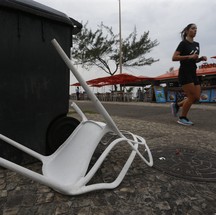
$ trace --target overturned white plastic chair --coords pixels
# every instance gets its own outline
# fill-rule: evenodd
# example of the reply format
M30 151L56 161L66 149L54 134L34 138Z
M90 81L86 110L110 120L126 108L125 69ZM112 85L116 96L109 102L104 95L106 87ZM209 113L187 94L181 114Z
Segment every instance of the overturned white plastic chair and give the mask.
M153 159L150 150L145 141L145 139L137 135L128 132L132 138L128 139L118 128L110 116L100 102L74 67L69 59L55 39L52 42L54 46L69 68L85 90L98 111L104 118L106 122L97 122L88 119L75 103L71 105L82 118L81 122L69 137L52 155L46 156L40 154L16 142L1 134L0 133L0 138L4 141L34 157L42 162L42 174L35 172L20 165L14 163L3 158L0 158L0 165L11 170L19 173L31 179L48 186L61 193L69 195L76 195L100 189L112 189L116 187L121 183L137 153L143 161L149 166L153 166ZM106 157L112 149L114 147L121 142L125 142L131 146L131 152L125 164L115 180L110 183L87 184L92 178L100 167ZM111 142L103 152L90 170L88 170L90 162L97 146L107 132L112 132L119 136L118 138ZM139 146L143 146L146 152L148 158L146 159L139 151Z

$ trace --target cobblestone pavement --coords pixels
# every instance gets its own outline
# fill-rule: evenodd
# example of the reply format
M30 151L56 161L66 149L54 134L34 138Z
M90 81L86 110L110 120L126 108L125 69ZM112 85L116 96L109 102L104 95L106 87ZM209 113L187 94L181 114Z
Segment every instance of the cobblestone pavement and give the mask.
M172 157L170 164L172 167L170 171L175 172L175 167L172 162L181 161L184 157L179 158L184 149L190 148L190 155L184 156L188 159L184 163L184 173L192 172L193 165L202 165L206 158L214 156L216 152L216 136L215 132L198 130L194 127L186 127L177 125L161 124L161 123L129 118L112 117L121 130L128 130L144 137L152 151L159 153L159 149L167 153L153 156L159 168L151 168L146 166L137 156L120 186L113 190L105 190L97 191L77 196L66 196L58 193L47 187L19 175L13 172L0 168L0 214L7 215L31 215L35 214L44 215L57 215L61 214L86 215L173 215L216 215L216 184L215 180L205 180L205 175L202 175L203 180L195 180L193 177L183 178L165 171L160 166L160 161L168 160ZM92 182L97 182L102 181L109 182L115 177L127 158L129 147L128 145L119 145L111 153L93 179ZM214 161L210 160L202 169L208 169L207 173L210 173L213 179L216 172ZM192 163L190 158L192 154L198 151L206 152L201 155L196 155L202 157L202 164ZM97 158L105 146L102 143L96 150L92 163ZM40 169L40 163L28 164L28 167L37 171ZM88 114L88 117L95 120L102 120L100 116L96 114ZM176 168L181 168L181 165L177 164Z

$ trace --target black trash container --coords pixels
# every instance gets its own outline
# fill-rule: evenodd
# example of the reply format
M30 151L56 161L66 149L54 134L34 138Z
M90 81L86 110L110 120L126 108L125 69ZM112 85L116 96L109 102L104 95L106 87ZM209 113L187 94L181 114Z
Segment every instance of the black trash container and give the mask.
M80 31L82 27L80 23L60 12L31 0L1 0L0 3L0 64L0 133L42 154L48 154L55 150L63 140L65 140L73 127L76 127L79 122L75 119L67 117L69 101L69 70L52 45L50 41L54 38L59 42L69 57L72 44L72 36ZM4 157L17 163L28 163L31 159L27 156L0 140L0 157Z

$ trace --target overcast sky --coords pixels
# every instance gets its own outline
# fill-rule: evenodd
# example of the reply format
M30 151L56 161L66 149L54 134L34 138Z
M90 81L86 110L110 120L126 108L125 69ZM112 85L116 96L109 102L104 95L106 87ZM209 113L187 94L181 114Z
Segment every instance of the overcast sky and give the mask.
M155 59L160 59L160 61L155 63L150 66L145 66L139 69L135 69L131 68L126 70L123 66L123 72L125 72L136 75L156 76L164 73L169 70L170 67L178 68L179 64L178 62L172 62L171 59L172 55L180 41L180 32L188 23L196 23L198 30L195 40L200 43L201 55L207 56L209 64L216 61L209 58L216 55L216 0L134 0L121 0L122 33L123 38L127 37L133 30L136 25L138 34L141 34L145 31L150 31L150 36L151 40L157 39L160 44L156 47L154 49L149 55ZM39 0L36 1L60 11L75 19L80 22L85 23L88 21L88 26L94 30L102 22L107 26L112 27L115 34L119 33L119 0ZM101 76L106 76L106 72L93 70L95 71L83 71L84 77L87 80Z

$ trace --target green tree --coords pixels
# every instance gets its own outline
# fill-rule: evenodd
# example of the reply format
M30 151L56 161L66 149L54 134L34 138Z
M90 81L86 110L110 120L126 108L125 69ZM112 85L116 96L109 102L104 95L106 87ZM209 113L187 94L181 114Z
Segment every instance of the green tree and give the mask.
M105 26L102 22L98 27L98 29L94 32L90 29L86 28L88 23L86 23L80 33L74 36L73 41L72 58L75 64L82 64L83 67L89 69L93 66L97 66L110 75L114 75L117 71L119 67L119 35L113 33L112 28ZM122 39L122 66L127 67L134 67L148 65L158 61L158 59L156 60L151 57L146 58L146 54L150 53L154 47L159 44L157 40L153 40L149 39L149 31L143 33L138 39L136 28L134 30L126 39Z

